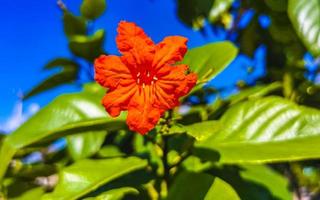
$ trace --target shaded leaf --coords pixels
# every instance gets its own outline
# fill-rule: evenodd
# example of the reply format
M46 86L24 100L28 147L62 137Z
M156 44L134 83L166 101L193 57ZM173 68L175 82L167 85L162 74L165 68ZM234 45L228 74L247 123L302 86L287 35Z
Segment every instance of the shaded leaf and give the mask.
M247 165L235 166L225 165L223 166L219 166L207 171L214 176L219 177L229 183L236 191L241 199L244 200L260 199L269 200L292 200L292 195L288 187L288 180L284 177L279 174L275 171L268 167L263 165Z
M103 53L103 45L104 39L105 33L104 35L104 30L98 30L94 35L90 36L77 35L70 38L69 45L71 52L75 55L85 59L89 61L93 61L96 58L101 54Z
M288 200L292 199L293 194L289 191L289 182L287 178L281 175L270 168L266 166L262 165L247 165L245 166L241 166L242 170L240 172L241 177L246 180L249 181L265 186L271 193L274 197L283 200Z
M191 27L194 29L201 29L204 25L205 20L208 15L213 4L213 0L190 0L186 1L182 0L178 0L177 3L177 8L178 8L177 12L179 17L182 21L182 22Z
M24 99L27 99L35 95L45 91L61 85L74 82L77 79L79 67L78 63L75 62L71 60L64 58L58 58L48 63L44 68L45 69L51 69L57 67L61 67L62 71L57 73L50 77L45 80L37 86L27 93L25 94Z
M67 11L65 11L63 16L64 30L65 34L69 37L71 37L75 35L86 35L87 31L86 23L84 19L80 17L74 16L74 15Z
M134 157L130 157L126 158L116 158L100 160L82 160L68 167L63 169L60 173L59 177L59 181L56 187L53 192L48 194L44 195L42 199L47 200L52 199L56 200L57 199L63 200L64 199L68 200L75 199L79 198L88 193L97 189L101 186L119 177L129 173L138 169L144 168L147 164L147 162L138 158Z

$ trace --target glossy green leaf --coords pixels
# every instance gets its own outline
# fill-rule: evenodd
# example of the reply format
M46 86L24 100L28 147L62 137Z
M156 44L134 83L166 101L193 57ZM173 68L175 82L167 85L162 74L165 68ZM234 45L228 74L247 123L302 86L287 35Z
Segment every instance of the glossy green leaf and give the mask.
M228 42L216 42L192 49L187 52L182 62L184 64L189 65L191 71L197 73L198 77L198 83L204 83L210 80L215 77L227 67L235 58L237 54L238 50L232 43Z
M62 69L61 71L48 78L35 87L30 91L25 94L24 99L27 99L33 96L45 91L61 85L74 82L77 79L79 67L78 63L75 62L69 59L63 58L58 58L56 59L51 61L43 68L46 69L51 69L57 67L61 67Z
M197 142L195 152L198 156L207 159L216 160L216 155L219 154L221 163L259 163L266 162L287 161L316 158L320 158L320 150L318 147L320 140L320 114L319 110L296 105L297 104L279 97L267 97L262 99L252 100L242 103L237 104L230 108L223 116L220 121L223 127L221 131L215 133L205 140Z
M84 92L64 95L60 96L33 116L15 131L4 139L0 152L0 180L3 175L11 159L18 149L36 143L53 140L68 135L83 133L91 131L96 131L96 135L103 130L106 131L110 131L127 127L122 116L115 119L107 117L106 113L100 102L101 97L99 92L95 93L89 92L87 88Z
M168 200L186 199L199 200L221 199L228 200L236 200L240 199L237 194L232 188L232 187L220 179L207 174L201 173L186 172L182 172L174 181L169 191Z
M129 157L127 158L116 158L100 160L82 160L77 162L69 167L65 168L60 172L59 177L59 181L53 192L43 196L42 200L68 200L77 199L97 189L101 186L113 180L130 172L140 169L144 168L147 164L147 162L138 158L134 157Z
M88 132L80 134L69 136L67 138L67 149L69 153L69 154L73 160L77 160L89 157L97 153L100 149L105 139L107 132L103 130L102 131L98 131Z
M106 8L106 0L83 0L80 10L82 15L83 16L88 19L93 20L101 16L104 12Z
M294 27L296 31L307 48L310 51L316 56L320 55L320 36L319 38L320 32L320 1L316 0L289 0L288 11L289 16Z
M104 35L104 30L98 30L94 35L90 36L77 35L70 38L69 45L70 51L75 55L85 59L89 61L93 61L96 58L101 54L103 53L103 48L105 33Z
M121 188L113 189L103 193L100 195L96 197L91 197L83 199L86 200L119 200L126 196L128 194L132 194L136 195L139 194L138 190L134 189L136 188L128 187L123 187Z
M75 35L86 35L87 31L86 23L84 19L80 17L75 16L71 13L67 11L65 11L63 17L64 30L65 34L69 37L71 37Z

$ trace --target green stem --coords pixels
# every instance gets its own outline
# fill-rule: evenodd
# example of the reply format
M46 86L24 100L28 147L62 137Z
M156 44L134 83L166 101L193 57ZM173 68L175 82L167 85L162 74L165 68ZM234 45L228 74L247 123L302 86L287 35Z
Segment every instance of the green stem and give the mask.
M160 196L161 194L161 199L166 199L168 192L168 187L170 176L170 172L169 174L170 167L168 163L168 138L166 136L162 136L162 151L163 149L162 161L164 170L161 185L161 191Z

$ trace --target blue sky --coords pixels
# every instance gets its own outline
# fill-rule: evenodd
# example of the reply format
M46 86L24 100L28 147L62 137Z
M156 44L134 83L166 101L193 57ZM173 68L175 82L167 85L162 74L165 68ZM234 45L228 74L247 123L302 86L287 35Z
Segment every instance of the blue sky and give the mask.
M10 1L0 0L1 5L0 10L0 16L2 28L0 32L0 61L1 65L0 70L0 124L5 122L12 114L13 110L17 104L19 94L29 90L38 83L51 73L42 71L43 65L51 59L59 56L65 57L70 55L67 46L67 41L64 35L61 20L61 12L56 5L56 0L34 1L28 1L22 0ZM105 43L105 49L112 54L118 54L115 42L116 28L119 21L124 20L136 22L140 26L144 28L147 33L153 40L157 42L167 35L182 35L189 38L188 47L194 47L218 40L208 28L206 36L183 25L176 16L176 7L175 0L140 0L136 1L126 0L109 0L106 13L94 24L95 29L102 28L106 30L107 35ZM43 106L49 102L55 97L60 94L75 91L80 88L70 86L63 86L32 98L24 102L23 110L32 110L37 105ZM81 0L64 0L69 10L78 15ZM226 77L232 76L229 70L217 78L217 82L226 82Z

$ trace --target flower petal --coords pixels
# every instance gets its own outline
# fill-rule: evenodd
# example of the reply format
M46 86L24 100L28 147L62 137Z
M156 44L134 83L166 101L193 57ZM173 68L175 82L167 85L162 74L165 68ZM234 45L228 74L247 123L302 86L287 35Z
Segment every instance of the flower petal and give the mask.
M122 53L128 52L133 49L139 49L147 47L153 47L154 45L153 41L146 35L142 28L139 27L134 23L129 22L121 21L118 26L118 34L116 38L116 42L119 50Z
M171 36L164 38L164 40L157 45L157 47L154 59L152 65L155 69L157 69L165 65L166 64L173 64L178 61L181 61L187 51L187 47L186 44L188 40L184 37L178 36Z
M139 132L141 134L145 134L154 128L158 121L159 121L160 117L164 111L158 108L153 107L153 101L154 96L153 95L152 86L145 86L145 88L140 88L140 90L137 90L135 94L132 98L129 105L128 110L127 123L130 129L131 130Z
M105 87L107 87L111 89L116 88L119 84L121 81L124 85L128 80L132 79L132 76L129 69L128 70L127 66L122 63L121 59L117 56L109 56L103 55L96 59L94 64L95 70L95 80L101 85Z
M124 87L119 87L111 91L108 91L106 95L103 97L102 102L107 112L113 117L117 117L120 113L123 110L127 110L130 100L135 93L137 89L137 88L136 84L131 84L131 85Z
M192 73L185 75L188 69L188 65L181 65L173 66L167 65L163 66L159 72L160 77L156 84L157 90L156 88L156 93L158 106L163 107L170 109L178 105L179 105L179 98L189 93L195 85L197 81L197 77L196 74Z

